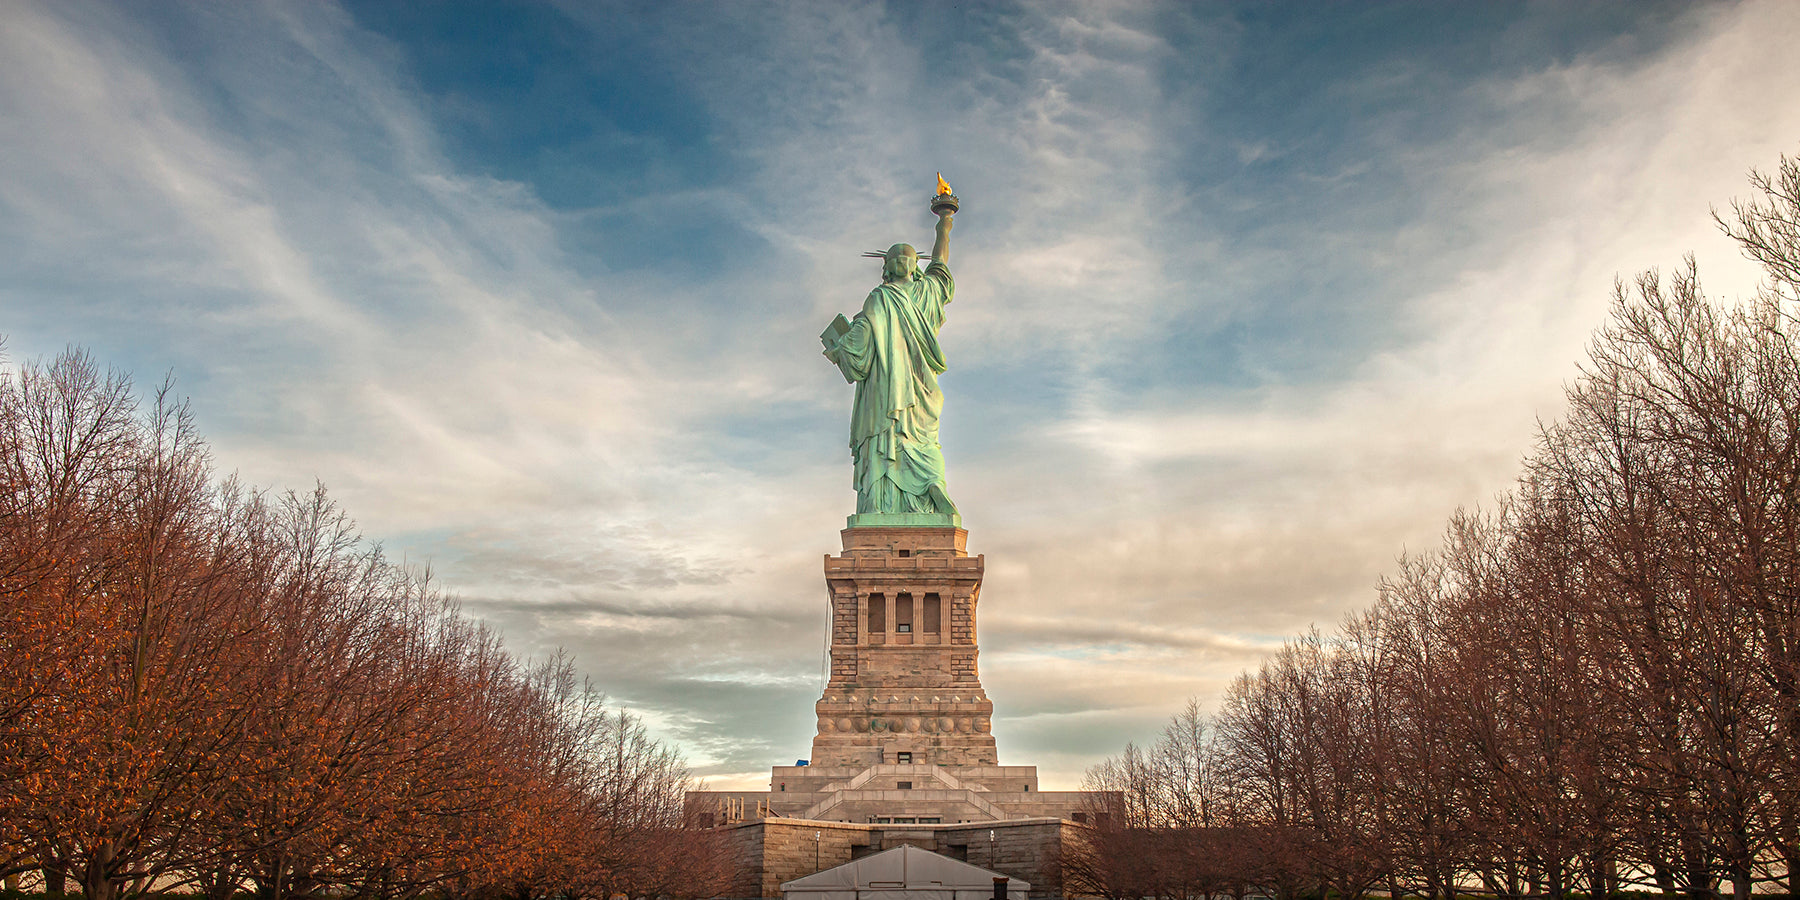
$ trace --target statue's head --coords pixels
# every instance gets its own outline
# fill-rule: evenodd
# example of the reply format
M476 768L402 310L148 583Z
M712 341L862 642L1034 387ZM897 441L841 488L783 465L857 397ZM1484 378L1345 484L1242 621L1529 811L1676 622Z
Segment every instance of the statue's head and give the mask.
M883 273L883 283L910 280L916 272L918 263L917 251L910 244L898 243L888 249L884 258Z

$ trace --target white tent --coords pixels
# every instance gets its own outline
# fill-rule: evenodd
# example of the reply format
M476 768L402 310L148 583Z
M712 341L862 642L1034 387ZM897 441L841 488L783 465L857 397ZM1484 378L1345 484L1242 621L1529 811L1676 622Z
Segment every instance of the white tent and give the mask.
M1002 874L911 846L901 846L782 884L785 900L992 900L993 880ZM1007 900L1025 900L1030 884L1012 878L1007 884Z

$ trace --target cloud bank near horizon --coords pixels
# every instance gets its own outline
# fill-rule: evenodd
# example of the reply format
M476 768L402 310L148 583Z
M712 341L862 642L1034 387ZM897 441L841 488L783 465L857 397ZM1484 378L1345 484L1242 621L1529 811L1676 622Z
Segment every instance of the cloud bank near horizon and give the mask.
M843 431L849 392L813 343L822 322L856 306L876 276L860 251L930 235L924 198L940 168L966 201L953 241L959 294L946 327L946 457L975 551L987 554L982 660L1004 758L1043 767L1046 787L1075 787L1085 766L1152 732L1191 695L1206 700L1287 637L1361 607L1398 552L1432 547L1448 513L1504 491L1605 311L1613 278L1696 253L1710 293L1747 296L1757 275L1713 228L1708 210L1746 192L1745 172L1800 150L1800 73L1763 49L1800 39L1800 13L1781 3L1293 9L1143 3L894 8L881 4L549 5L452 12L403 4L125 5L21 2L0 15L0 327L16 360L77 344L147 380L170 371L193 401L221 468L276 488L324 483L394 554L423 563L525 653L566 646L617 700L646 715L717 787L764 781L767 766L806 755L825 636L819 569L851 504Z

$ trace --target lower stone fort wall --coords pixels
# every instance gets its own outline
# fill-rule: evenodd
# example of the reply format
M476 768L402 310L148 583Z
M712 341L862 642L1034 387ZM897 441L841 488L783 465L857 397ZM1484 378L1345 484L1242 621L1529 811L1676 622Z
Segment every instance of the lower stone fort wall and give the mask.
M784 818L859 824L979 824L996 820L1006 821L1029 818L1057 818L1085 824L1094 801L1091 792L1042 792L1003 794L957 790L935 790L928 788L905 790L863 790L842 794L794 794L784 795L765 792L691 792L688 796L688 821L703 825L728 825L748 820ZM825 808L812 813L827 800L835 801Z
M1084 838L1085 826L1055 817L940 826L882 825L788 819L768 819L721 827L737 864L738 878L726 896L738 900L781 897L780 884L901 845L910 845L980 866L1029 883L1031 900L1057 900L1063 896L1060 863L1065 850Z
M688 821L721 826L750 819L783 818L868 824L956 824L1032 818L1058 818L1083 823L1099 797L1087 791L1037 791L1037 770L1032 766L947 768L933 765L893 764L857 769L845 767L775 767L772 772L771 791L698 791L687 793Z

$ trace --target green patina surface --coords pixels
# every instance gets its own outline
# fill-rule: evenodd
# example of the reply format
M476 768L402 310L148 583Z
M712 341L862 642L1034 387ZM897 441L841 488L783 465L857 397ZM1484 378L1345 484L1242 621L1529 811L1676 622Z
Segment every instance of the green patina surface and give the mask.
M825 355L856 388L850 430L854 485L857 492L856 514L848 518L848 527L960 527L961 519L948 493L938 429L943 400L937 377L947 366L937 335L956 290L948 265L948 240L954 207L934 208L939 217L930 267L920 272L917 252L908 244L895 244L883 257L883 282L868 294L861 311L847 321L841 314L821 335Z
M867 527L962 527L961 515L954 513L859 513L847 517L847 528Z

